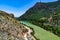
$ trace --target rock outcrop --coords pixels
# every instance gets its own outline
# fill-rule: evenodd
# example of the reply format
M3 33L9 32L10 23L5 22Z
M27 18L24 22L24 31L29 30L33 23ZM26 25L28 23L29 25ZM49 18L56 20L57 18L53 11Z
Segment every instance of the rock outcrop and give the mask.
M28 32L31 30L26 27L28 26L23 25L23 24L16 20L12 17L8 16L10 15L5 12L1 11L0 12L0 40L35 40L33 36L31 35L32 29L31 32Z

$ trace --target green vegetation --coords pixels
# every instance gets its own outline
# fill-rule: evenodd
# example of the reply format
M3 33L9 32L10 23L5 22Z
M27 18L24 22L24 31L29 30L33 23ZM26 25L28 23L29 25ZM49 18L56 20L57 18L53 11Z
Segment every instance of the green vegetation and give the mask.
M37 26L32 24L29 22L25 21L21 21L21 23L22 23L29 27L33 28L35 32L34 36L39 40L60 40L60 37L57 36L52 33L41 28Z
M36 25L42 28L55 34L59 36L60 36L60 1L54 1L56 2L43 3L37 2L39 3L37 3L24 14L20 17L19 16L18 20L23 20L31 22L31 23Z

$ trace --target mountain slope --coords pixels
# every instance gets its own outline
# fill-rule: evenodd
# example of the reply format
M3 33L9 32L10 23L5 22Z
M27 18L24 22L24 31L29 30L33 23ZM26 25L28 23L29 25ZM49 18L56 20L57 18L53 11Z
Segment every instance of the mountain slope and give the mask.
M25 28L28 26L25 26L18 21L14 19L11 15L6 13L7 12L1 11L0 12L0 40L35 40L31 34L27 32L30 32L28 31L29 29ZM28 34L28 35L27 36L27 34Z
M48 31L52 32L57 35L60 36L60 1L54 1L56 2L43 3L37 2L39 3L37 3L24 14L17 19L20 20L25 20L30 22L36 25L41 27L42 28L43 28Z
M50 17L50 15L52 15L54 11L56 11L60 8L60 2L58 1L54 2L46 3L41 3L39 2L37 3L24 14L20 17L18 18L23 19L33 19L31 20L36 19L34 20L39 19L42 17ZM53 11L53 12L52 13L52 11ZM56 10L56 9L57 9L57 10Z

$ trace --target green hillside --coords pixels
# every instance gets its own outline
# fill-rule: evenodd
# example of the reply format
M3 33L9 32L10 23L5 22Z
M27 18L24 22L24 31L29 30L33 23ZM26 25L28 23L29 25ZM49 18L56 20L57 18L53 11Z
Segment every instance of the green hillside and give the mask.
M37 2L39 3L37 3L32 7L24 14L20 17L18 18L21 19L30 19L28 20L32 19L36 19L34 20L39 19L42 17L50 17L50 15L55 14L53 13L60 9L60 1L56 1L56 2L44 3ZM58 12L59 14L60 12L60 11ZM57 9L57 10L56 11L56 9ZM27 17L27 15L28 15L28 16Z
M44 3L38 2L32 7L24 14L18 18L16 19L21 20L25 20L30 22L42 28L55 34L59 36L60 36L60 1L56 1L54 2Z
M39 40L60 40L60 37L57 36L52 33L50 33L50 32L43 29L37 26L30 23L26 21L21 21L21 23L22 23L29 27L33 28L35 32L34 36Z

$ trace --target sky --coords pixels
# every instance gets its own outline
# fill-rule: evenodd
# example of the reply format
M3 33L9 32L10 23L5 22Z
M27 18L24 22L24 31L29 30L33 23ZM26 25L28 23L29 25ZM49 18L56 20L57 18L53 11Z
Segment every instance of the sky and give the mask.
M15 17L18 17L22 15L30 8L36 3L40 1L40 0L0 0L0 10L4 11L8 13L13 13ZM42 3L43 2L49 2L58 1L56 0L41 0Z

